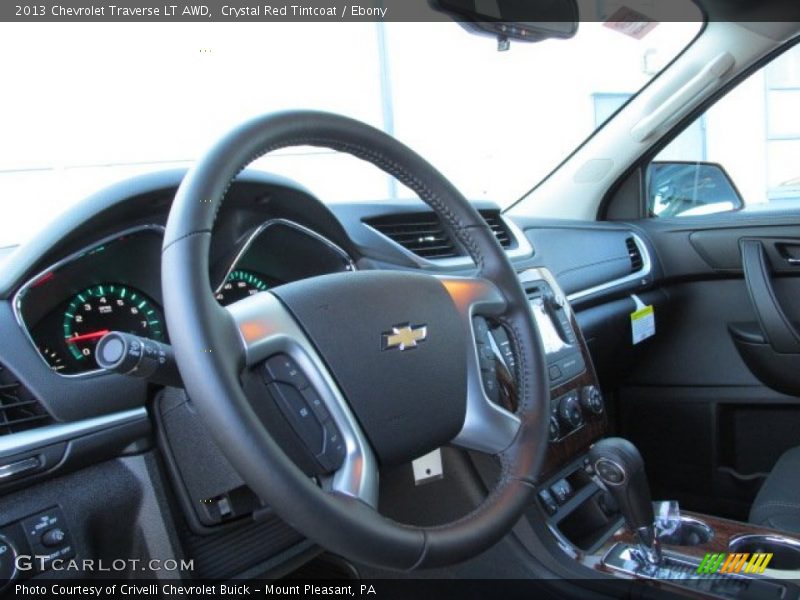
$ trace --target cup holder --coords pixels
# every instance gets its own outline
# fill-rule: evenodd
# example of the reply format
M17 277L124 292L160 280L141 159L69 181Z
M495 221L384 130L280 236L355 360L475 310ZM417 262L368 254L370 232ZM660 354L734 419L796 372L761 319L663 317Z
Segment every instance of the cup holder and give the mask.
M675 527L668 530L659 528L658 533L658 539L663 544L682 546L694 546L704 544L710 541L713 537L713 530L705 523L699 520L681 515L679 524Z
M742 535L730 541L729 550L734 553L746 553L750 554L761 553L770 553L774 555L768 564L768 568L778 570L800 571L800 541L779 536L759 535Z

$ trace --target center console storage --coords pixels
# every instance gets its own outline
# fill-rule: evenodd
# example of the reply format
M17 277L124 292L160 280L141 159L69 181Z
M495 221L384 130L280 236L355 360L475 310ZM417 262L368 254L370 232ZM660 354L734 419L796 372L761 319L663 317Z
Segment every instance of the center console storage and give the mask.
M583 459L579 459L557 473L539 486L537 495L539 503L546 514L547 527L564 548L571 549L576 556L581 552L591 552L597 548L615 531L622 525L622 519L617 506L609 494L595 483L585 469L586 464ZM531 518L541 518L541 514L537 509Z

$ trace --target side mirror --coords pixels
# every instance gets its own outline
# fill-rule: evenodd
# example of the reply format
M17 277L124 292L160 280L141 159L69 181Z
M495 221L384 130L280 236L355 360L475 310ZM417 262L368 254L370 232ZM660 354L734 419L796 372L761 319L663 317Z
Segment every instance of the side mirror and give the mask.
M647 204L647 212L650 216L665 217L678 217L703 215L738 210L744 207L743 199L729 175L720 164L707 162L667 162L653 161L648 167L646 176Z

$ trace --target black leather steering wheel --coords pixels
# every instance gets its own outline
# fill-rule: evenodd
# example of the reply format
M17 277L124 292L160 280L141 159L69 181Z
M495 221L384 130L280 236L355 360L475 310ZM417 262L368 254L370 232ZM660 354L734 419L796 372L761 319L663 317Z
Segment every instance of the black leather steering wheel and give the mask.
M178 191L169 216L162 253L162 279L165 314L176 359L188 393L217 444L250 487L292 527L329 550L361 563L404 570L442 566L471 558L500 540L514 525L532 501L533 486L547 442L549 396L544 355L524 291L506 255L477 211L437 170L410 149L383 132L352 119L326 113L302 111L268 115L243 124L215 145L187 174ZM275 149L300 145L318 146L345 152L374 164L413 190L439 215L448 232L464 246L478 267L475 277L453 277L395 271L361 271L327 275L281 286L222 308L215 300L209 278L209 248L215 219L231 180L250 162ZM501 463L501 477L480 506L461 519L438 527L414 527L391 521L377 512L378 466L408 461L446 444L496 455ZM242 383L269 357L281 353L292 357L316 390L346 444L344 462L319 485L291 460L264 424L262 408L271 401L266 391ZM517 357L518 410L514 414L489 401L483 390L473 322L473 315L485 315L505 327ZM382 346L384 332L404 323L426 327L427 339L409 352Z

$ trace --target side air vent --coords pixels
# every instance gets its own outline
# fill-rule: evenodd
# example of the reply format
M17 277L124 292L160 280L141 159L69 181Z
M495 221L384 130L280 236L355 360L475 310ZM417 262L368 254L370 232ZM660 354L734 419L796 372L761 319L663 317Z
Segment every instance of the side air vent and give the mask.
M640 271L643 266L643 259L640 250L633 237L629 237L625 240L631 264L631 272L634 273Z
M406 213L374 218L364 221L369 225L408 250L421 257L431 259L437 259L455 257L460 255L453 241L440 223L438 216L432 212Z
M494 233L498 241L503 248L510 248L512 245L512 238L507 226L500 216L500 212L496 210L481 210L480 213Z
M52 423L52 418L28 389L23 386L13 375L10 371L0 364L0 435L10 434Z

